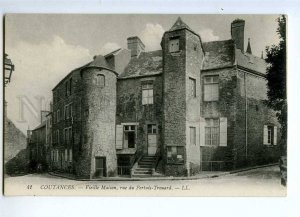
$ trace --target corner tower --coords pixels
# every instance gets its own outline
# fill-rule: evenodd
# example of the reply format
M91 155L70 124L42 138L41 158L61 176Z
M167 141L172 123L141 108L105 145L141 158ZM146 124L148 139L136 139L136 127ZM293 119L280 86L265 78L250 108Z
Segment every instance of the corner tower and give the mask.
M163 157L165 168L166 175L180 176L184 175L188 176L200 168L199 126L200 112L200 72L204 54L200 36L197 34L186 24L179 17L170 30L164 33L161 44L163 53L163 92L164 96L163 107L163 134L164 148Z

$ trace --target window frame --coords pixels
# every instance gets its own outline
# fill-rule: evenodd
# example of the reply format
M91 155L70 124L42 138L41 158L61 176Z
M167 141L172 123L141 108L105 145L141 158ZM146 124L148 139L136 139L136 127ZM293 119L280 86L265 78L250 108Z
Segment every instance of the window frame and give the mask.
M95 81L96 86L99 86L100 88L104 88L106 84L106 79L104 74L97 74L96 77L96 83ZM102 85L100 81L102 80L102 82L103 80Z
M219 75L206 75L204 76L203 77L203 101L206 102L210 102L219 101L220 97L220 91L219 87L220 81ZM213 86L217 86L216 91L217 89L217 95L216 99L213 98L212 93L210 93L210 97L207 96L207 89L208 86L213 87ZM208 78L211 78L211 81L207 81ZM214 81L214 78L217 78L217 81ZM210 99L207 99L208 98Z
M167 146L166 150L167 152L167 164L174 164L181 165L185 163L184 148L184 146ZM174 155L173 150L176 149L176 154L175 152L176 158L173 156L173 153ZM180 160L178 160L178 156L182 155L182 159ZM178 149L183 149L179 151L182 153L179 153ZM169 156L169 152L170 154L172 156ZM171 149L171 152L168 150Z
M189 77L189 89L190 93L189 91L189 96L195 98L197 95L197 91L196 87L197 87L196 83L196 79L192 77Z
M151 81L148 81L142 82L141 86L142 92L142 105L149 105L154 104L154 83L151 79ZM143 94L146 93L148 94ZM150 94L151 93L153 94ZM146 95L148 96L145 96Z
M205 118L205 123L206 121L205 128L205 146L216 147L216 146L220 146L220 119L218 118ZM213 124L209 125L207 124L208 120L209 121ZM216 130L217 133L213 133L213 130ZM215 121L219 122L217 123L219 124L215 125ZM209 137L209 140L207 140L207 137ZM212 138L215 136L217 138ZM206 132L209 131L209 133Z
M168 45L168 49L169 53L175 53L180 52L180 38L178 37L172 37L174 38L170 38ZM174 46L173 48L174 42L176 42L176 46L177 45L175 49Z

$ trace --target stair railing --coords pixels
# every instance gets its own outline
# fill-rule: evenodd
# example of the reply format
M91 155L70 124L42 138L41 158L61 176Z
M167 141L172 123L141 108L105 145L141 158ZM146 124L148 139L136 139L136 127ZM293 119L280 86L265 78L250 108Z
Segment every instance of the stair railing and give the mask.
M153 165L151 174L153 175L155 172L159 162L160 158L161 158L160 147L158 147L155 154L155 161Z
M133 166L130 170L130 176L132 177L134 174L135 169L138 167L138 164L141 159L142 159L143 155L144 154L141 154L136 161Z

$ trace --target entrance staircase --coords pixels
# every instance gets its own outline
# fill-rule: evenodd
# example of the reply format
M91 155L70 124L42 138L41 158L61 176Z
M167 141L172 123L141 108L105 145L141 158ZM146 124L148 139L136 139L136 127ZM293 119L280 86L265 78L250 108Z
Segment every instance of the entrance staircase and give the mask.
M143 156L137 163L135 167L133 168L132 169L131 176L134 177L144 177L159 176L159 174L155 174L155 169L157 157L155 156Z

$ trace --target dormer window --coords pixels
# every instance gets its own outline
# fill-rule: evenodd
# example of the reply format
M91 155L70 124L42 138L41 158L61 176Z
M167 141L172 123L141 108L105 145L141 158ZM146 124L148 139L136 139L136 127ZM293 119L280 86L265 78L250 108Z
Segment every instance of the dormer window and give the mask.
M174 38L176 39L171 39L169 42L169 52L172 52L170 53L174 52L178 52L179 50L179 38Z

